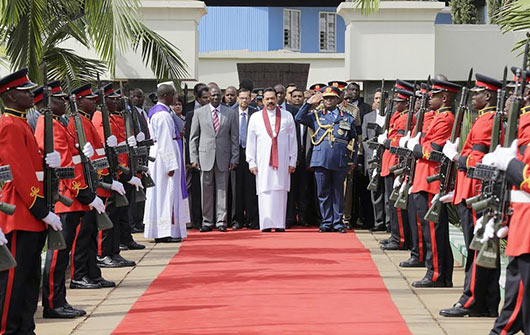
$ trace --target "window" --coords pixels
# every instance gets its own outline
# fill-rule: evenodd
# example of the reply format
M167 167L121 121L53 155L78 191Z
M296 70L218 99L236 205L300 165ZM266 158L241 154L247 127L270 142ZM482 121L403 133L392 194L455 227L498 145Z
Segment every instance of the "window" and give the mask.
M336 14L329 12L319 12L319 43L321 52L336 52Z
M295 51L300 51L300 43L301 35L300 37L301 25L301 10L284 9L284 26L283 33L284 31L283 42L283 48Z

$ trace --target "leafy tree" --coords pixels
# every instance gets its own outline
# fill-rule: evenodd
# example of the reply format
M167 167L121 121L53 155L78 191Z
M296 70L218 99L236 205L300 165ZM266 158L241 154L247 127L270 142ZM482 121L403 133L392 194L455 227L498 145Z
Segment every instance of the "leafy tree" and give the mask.
M117 54L129 50L140 52L145 65L149 67L158 79L179 79L186 75L185 65L174 45L141 22L140 7L140 0L0 0L0 46L4 48L6 58L10 63L13 70L28 66L32 80L40 83L42 75L40 68L44 61L47 65L50 77L63 78L67 76L73 81L94 79L96 72L101 73L108 68L114 76ZM91 59L63 46L63 42L72 39L96 51L99 59Z
M454 24L474 24L478 22L477 15L477 9L472 0L451 0L450 3L452 18Z

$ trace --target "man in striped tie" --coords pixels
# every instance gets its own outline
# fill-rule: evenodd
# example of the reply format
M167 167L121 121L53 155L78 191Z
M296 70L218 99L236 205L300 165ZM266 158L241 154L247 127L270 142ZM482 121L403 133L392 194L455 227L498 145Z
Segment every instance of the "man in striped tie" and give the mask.
M196 110L193 116L190 133L190 159L192 167L201 171L202 197L202 206L203 220L200 232L212 231L214 224L219 231L225 232L227 228L227 196L229 172L235 168L239 160L239 143L238 114L233 110L221 104L221 93L218 87L213 86L209 89L210 95L210 103Z

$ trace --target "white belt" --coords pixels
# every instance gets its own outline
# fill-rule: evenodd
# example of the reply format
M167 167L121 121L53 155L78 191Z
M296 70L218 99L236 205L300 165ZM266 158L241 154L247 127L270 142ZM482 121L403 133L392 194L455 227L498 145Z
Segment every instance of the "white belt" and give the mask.
M42 171L36 171L35 174L38 181L43 181L44 179L44 172Z
M513 203L530 203L530 194L524 191L520 190L511 190L510 193L510 201Z
M105 154L105 149L103 148L98 148L100 149L95 149L95 152L100 156L106 155Z
M72 160L74 164L79 164L81 163L81 159L80 155L74 155L73 157L72 155Z

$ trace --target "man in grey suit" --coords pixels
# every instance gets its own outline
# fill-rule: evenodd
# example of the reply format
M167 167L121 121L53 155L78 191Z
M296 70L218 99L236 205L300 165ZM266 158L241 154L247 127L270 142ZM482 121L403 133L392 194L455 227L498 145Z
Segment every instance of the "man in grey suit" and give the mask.
M229 172L235 168L239 160L239 134L237 112L221 104L221 91L216 87L211 87L210 92L210 103L195 110L191 124L190 137L190 160L192 167L201 171L202 197L202 206L203 220L200 232L212 231L214 223L218 230L223 232L227 231L227 196Z

